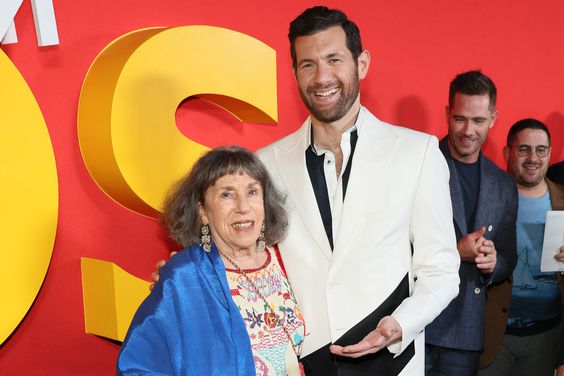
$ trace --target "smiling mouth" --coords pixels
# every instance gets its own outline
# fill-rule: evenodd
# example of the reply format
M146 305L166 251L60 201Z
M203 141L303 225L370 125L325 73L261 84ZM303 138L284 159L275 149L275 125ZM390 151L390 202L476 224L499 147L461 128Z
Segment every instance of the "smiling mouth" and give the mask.
M237 222L232 224L231 226L235 229L243 230L251 228L254 224L254 221L243 221L241 222Z
M321 91L322 90L317 90L313 92L316 97L325 98L323 97L328 97L338 92L340 88L336 87L334 88L333 88Z
M525 165L523 166L525 170L530 171L534 171L539 169L541 167L537 165Z
M475 139L471 138L460 138L460 141L465 144L467 144L475 142Z

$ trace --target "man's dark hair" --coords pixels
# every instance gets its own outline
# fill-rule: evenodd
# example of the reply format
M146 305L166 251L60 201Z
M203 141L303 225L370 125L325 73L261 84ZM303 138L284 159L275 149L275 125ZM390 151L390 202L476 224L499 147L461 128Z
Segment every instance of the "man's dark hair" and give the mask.
M549 147L551 143L551 138L550 133L548 129L545 124L538 120L531 118L521 120L517 121L510 129L507 136L507 146L511 146L516 137L518 133L525 129L536 129L544 131L547 135Z
M290 43L291 53L294 70L297 66L295 44L296 37L312 35L318 32L323 31L331 27L338 26L342 27L346 35L346 44L352 55L356 64L359 56L363 52L362 48L360 32L356 24L347 17L342 11L334 9L330 9L324 6L317 6L307 9L291 22L288 36Z
M560 161L550 166L549 167L547 171L546 177L550 180L559 184L560 185L564 186L564 161Z
M455 94L460 93L467 95L483 95L488 94L489 100L489 107L490 111L495 108L497 96L497 91L495 85L491 79L479 70L475 70L458 74L450 83L449 92L449 107L452 107Z

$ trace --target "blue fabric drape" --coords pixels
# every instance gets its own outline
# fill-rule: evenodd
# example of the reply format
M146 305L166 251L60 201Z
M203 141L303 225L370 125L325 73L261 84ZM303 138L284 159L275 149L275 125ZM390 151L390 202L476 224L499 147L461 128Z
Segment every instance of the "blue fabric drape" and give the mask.
M184 250L172 258L160 272L160 278L152 292L141 305L133 319L120 353L117 365L117 375L256 375L250 341L242 318L231 297L223 263L214 245L208 254L198 245Z

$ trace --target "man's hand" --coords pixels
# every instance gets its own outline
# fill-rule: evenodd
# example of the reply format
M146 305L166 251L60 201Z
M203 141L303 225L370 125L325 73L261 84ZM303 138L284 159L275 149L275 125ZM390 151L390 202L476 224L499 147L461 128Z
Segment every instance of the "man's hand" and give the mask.
M462 261L469 262L475 262L475 260L480 254L479 249L485 239L483 236L485 232L485 227L481 227L476 231L468 234L464 237L458 241L457 248L460 255Z
M557 261L562 262L564 262L564 245L562 245L557 252L554 257Z
M166 264L166 260L159 260L156 264L156 271L152 273L151 274L151 278L153 281L150 285L149 287L152 292L155 283L158 282L159 278L159 274L162 267ZM177 254L178 252L173 250L170 254L169 258L170 258Z
M564 376L564 365L560 365L557 369L556 374L556 376ZM561 251L563 247L561 247L560 249Z
M478 257L475 258L476 267L484 274L491 274L494 270L496 265L497 259L497 252L494 245L493 241L489 240L483 240L482 245L478 248L480 253Z
M396 319L390 316L385 316L379 323L375 330L371 332L362 340L356 344L343 347L344 346L332 345L330 346L330 350L333 354L346 357L357 358L368 354L375 353L401 338L402 336L402 330Z

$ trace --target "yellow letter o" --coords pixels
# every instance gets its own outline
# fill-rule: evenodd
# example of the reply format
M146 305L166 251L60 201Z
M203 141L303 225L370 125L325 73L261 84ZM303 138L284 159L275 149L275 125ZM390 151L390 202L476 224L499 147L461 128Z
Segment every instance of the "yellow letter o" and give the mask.
M57 174L52 144L40 109L30 89L18 70L4 52L0 50L0 133L3 142L0 148L0 183L2 187L1 203L2 211L0 218L0 238L2 242L0 249L0 264L2 268L0 275L0 344L4 342L23 319L37 295L45 277L53 250L57 224L58 208L58 197Z

